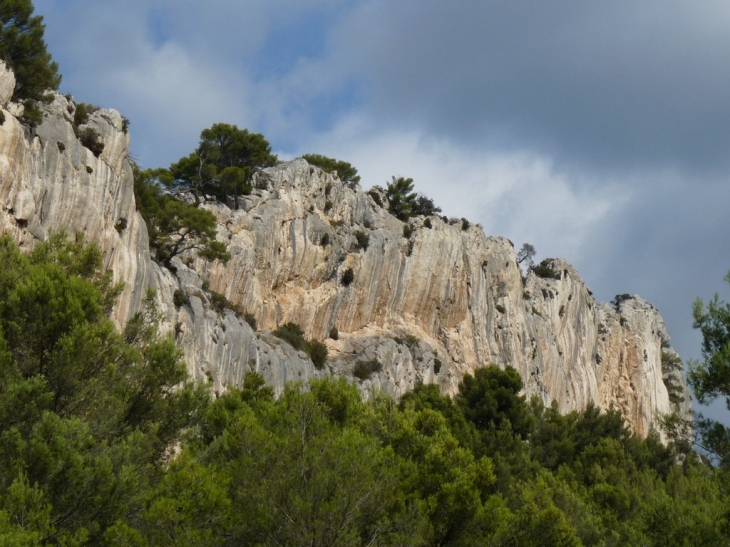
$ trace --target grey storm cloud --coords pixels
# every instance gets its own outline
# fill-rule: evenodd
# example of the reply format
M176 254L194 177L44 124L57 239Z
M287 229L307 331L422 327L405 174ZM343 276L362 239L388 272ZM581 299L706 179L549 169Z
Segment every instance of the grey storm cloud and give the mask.
M692 169L726 167L730 137L730 104L726 99L730 86L730 7L724 2L677 2L489 1L448 3L434 0L415 2L370 2L353 11L344 25L340 25L335 47L370 89L373 109L465 143L480 142L500 146L529 147L565 161L614 169L670 163Z

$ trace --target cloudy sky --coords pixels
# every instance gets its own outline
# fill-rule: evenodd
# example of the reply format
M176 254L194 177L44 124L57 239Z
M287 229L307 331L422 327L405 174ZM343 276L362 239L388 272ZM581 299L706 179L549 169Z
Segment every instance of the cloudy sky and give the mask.
M664 315L674 345L685 358L699 357L699 336L691 327L691 304L696 297L730 296L722 280L730 267L730 54L730 4L726 0L680 1L486 0L208 0L35 0L36 11L45 17L48 46L63 73L62 90L83 101L117 109L131 121L132 154L143 167L166 166L195 149L201 130L217 122L231 123L265 135L282 159L315 152L349 161L359 169L364 187L385 183L393 174L414 177L417 190L433 198L446 214L482 223L487 234L508 236L518 247L525 241L536 246L538 259L561 256L574 264L600 301L621 293L640 294Z

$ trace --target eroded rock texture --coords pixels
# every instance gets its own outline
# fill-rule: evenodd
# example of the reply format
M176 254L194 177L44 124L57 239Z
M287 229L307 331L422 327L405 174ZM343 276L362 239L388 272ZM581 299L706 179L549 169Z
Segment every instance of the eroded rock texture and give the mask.
M421 382L437 382L446 393L454 393L463 374L492 363L517 367L525 381L527 396L538 395L547 403L556 399L564 412L595 402L604 409L615 404L637 432L646 434L659 415L672 410L662 377L661 352L672 352L662 318L653 307L637 297L624 296L611 305L597 303L574 269L562 259L547 262L555 277L540 277L530 271L523 280L512 243L503 238L485 236L480 226L434 216L415 218L407 228L359 187L352 188L300 159L258 173L253 194L242 199L239 211L217 203L204 204L219 218L219 239L226 242L233 257L229 264L208 263L191 255L174 259L175 274L150 259L146 227L135 209L132 170L128 155L129 138L120 114L113 110L97 110L85 124L98 132L105 146L98 157L77 140L72 124L75 105L71 98L56 94L41 125L32 131L12 115L13 105L4 99L5 122L0 126L0 227L26 248L59 230L82 235L103 247L107 265L126 286L114 315L120 326L141 306L148 288L155 289L157 305L164 318L162 328L177 337L193 377L210 380L216 392L239 384L246 371L260 371L278 392L289 380L304 380L323 374L342 375L359 384L366 394L378 389L398 396ZM306 356L269 333L288 321L299 323L308 337L326 341L330 356L326 367L318 372ZM215 312L203 282L257 319L258 333L231 311ZM357 362L377 362L383 367L365 380L352 377ZM0 91L12 74L0 66ZM341 280L350 268L353 279L349 285Z

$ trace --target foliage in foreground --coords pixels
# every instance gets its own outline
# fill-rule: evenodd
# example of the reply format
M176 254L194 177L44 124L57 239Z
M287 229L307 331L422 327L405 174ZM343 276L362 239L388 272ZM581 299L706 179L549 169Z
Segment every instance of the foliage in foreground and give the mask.
M593 407L566 415L519 395L523 384L515 370L487 367L465 377L455 398L443 397L436 385L420 385L397 401L382 395L363 402L356 387L342 379L316 379L307 384L289 384L277 400L258 374L247 374L242 385L211 402L205 389L190 384L173 341L156 335L154 307L133 318L120 335L107 317L119 290L101 270L99 249L58 236L26 256L7 238L0 239L0 516L0 545L198 545L433 546L728 545L727 474L703 464L691 451L677 464L677 448L663 446L655 433L643 440L629 433L617 411L602 413Z
M689 381L699 402L705 404L719 398L724 398L726 407L730 409L730 304L720 300L718 294L706 305L700 300L695 301L693 312L695 328L699 329L703 337L702 350L702 361L690 363ZM730 467L730 428L718 422L700 416L697 425L703 446L712 456L717 463L725 468ZM724 279L730 283L730 272Z
M132 523L144 509L146 492L163 477L165 455L204 410L207 394L186 382L186 371L172 340L160 338L154 330L154 309L133 318L122 335L107 317L119 289L111 284L109 275L101 271L101 254L97 248L67 241L62 234L39 246L29 255L23 254L7 236L0 239L0 404L0 545L69 545L100 544L118 522Z

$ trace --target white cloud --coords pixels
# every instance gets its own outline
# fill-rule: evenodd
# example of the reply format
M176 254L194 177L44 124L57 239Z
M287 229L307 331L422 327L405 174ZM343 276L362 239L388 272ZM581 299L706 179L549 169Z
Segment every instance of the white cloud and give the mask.
M191 151L197 143L197 138L201 130L217 122L238 123L246 124L253 116L249 108L248 89L245 81L222 72L215 67L207 66L193 55L170 42L157 49L149 47L141 62L119 68L111 67L101 85L106 96L117 98L116 107L132 120L132 148L143 163L152 166L154 161L164 157L163 165L174 160Z
M367 188L375 184L384 185L394 176L405 176L414 178L416 190L430 197L448 216L463 217L483 225L487 235L503 235L511 238L518 245L527 240L537 246L540 255L561 256L571 259L581 254L593 228L610 213L616 214L629 199L631 193L612 191L615 185L606 181L594 185L576 184L575 177L557 171L549 159L533 154L521 152L501 153L477 149L466 149L448 141L427 136L414 131L378 131L362 118L352 116L342 121L332 132L319 135L298 153L320 153L350 162L360 171L363 187Z

